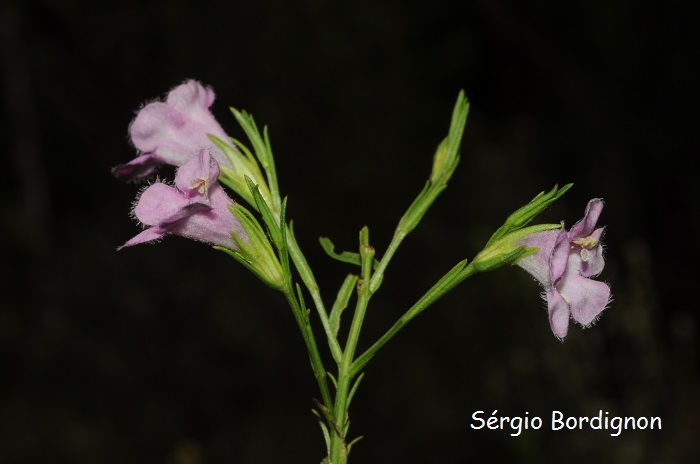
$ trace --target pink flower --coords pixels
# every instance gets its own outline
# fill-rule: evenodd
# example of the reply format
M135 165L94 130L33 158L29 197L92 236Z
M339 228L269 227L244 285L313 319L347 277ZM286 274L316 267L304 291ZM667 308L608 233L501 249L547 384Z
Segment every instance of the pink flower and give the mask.
M595 228L604 205L602 199L593 199L587 205L584 217L567 232L563 225L561 229L538 232L521 239L517 244L539 249L536 253L520 260L517 264L530 273L543 287L548 309L550 325L555 336L561 339L566 338L570 317L585 327L592 325L609 303L611 294L608 284L591 279L600 273L604 267L603 249L601 241L604 228Z
M150 103L140 110L130 126L129 133L134 146L139 150L139 155L132 161L114 168L113 172L117 177L131 179L145 176L151 173L161 164L181 166L197 154L197 149L208 148L215 160L227 167L233 167L225 154L208 138L206 134L212 134L224 141L230 140L209 110L215 98L213 90L209 87L203 87L198 81L190 80L170 90L165 102L158 101Z
M234 204L218 183L219 167L216 161L207 150L201 149L197 155L176 170L175 187L158 182L151 185L142 192L133 210L134 216L148 228L118 248L127 247L156 240L170 233L237 251L238 247L230 233L235 232L242 240L247 241L247 237L241 225L228 208Z

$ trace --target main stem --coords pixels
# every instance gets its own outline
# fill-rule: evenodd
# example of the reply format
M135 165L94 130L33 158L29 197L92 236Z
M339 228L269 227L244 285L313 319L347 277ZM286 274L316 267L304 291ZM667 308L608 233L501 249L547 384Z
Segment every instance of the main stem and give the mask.
M360 289L368 286L366 282L360 282L357 287L360 294L356 308L356 316L353 320L350 333L342 361L339 366L338 383L334 407L335 429L331 436L330 457L332 464L346 464L348 453L346 439L349 424L348 420L349 394L353 378L352 370L353 358L359 336L363 318L366 311L369 299L369 291Z
M348 451L346 440L349 425L348 410L350 399L351 384L353 379L352 367L354 356L368 304L372 293L370 286L372 275L372 268L375 251L369 244L369 233L367 228L363 228L360 235L361 277L357 285L357 293L358 297L350 329L341 362L339 363L338 382L334 407L334 428L331 438L329 459L331 464L343 464L347 463Z

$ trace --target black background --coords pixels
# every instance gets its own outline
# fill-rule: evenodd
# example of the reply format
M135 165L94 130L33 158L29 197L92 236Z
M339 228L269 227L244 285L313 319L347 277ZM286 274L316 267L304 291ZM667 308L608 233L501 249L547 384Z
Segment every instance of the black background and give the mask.
M319 462L325 454L321 434L310 412L316 389L293 318L281 298L221 252L172 236L157 245L114 251L139 230L128 213L139 186L114 180L109 169L135 156L125 132L138 107L190 77L214 87L218 97L212 110L230 136L242 137L226 107L244 108L269 127L281 184L299 240L317 274L328 305L350 267L327 259L315 240L328 234L340 249L354 249L358 230L366 224L379 254L386 248L397 220L429 176L432 153L446 132L456 95L463 87L472 104L462 150L462 162L449 187L397 254L367 316L361 348L383 333L427 288L460 259L473 256L509 213L552 184L574 182L574 188L540 218L546 222L577 221L590 197L603 197L607 204L600 223L607 225L607 266L601 277L612 285L614 300L594 329L572 327L563 345L551 335L537 284L516 267L472 278L414 321L371 362L351 410L351 435L366 435L351 452L351 463L512 462L688 463L697 458L699 399L697 287L697 191L693 186L697 170L697 50L696 17L679 2L587 1L355 2L122 1L86 2L13 0L0 6L2 45L2 194L0 325L0 463L165 463L169 464ZM617 439L602 431L548 431L548 419L554 409L573 415L662 416L663 431L626 431ZM504 431L471 430L471 413L496 409L500 414L542 416L546 426L513 439Z

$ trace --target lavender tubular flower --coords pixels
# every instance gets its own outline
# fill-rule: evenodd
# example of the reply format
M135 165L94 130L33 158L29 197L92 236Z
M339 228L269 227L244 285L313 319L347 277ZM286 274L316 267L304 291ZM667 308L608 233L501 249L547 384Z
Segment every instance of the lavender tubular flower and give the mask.
M231 234L233 231L242 241L247 241L247 237L240 223L228 208L234 204L218 183L219 167L216 161L207 150L201 149L197 155L178 169L175 179L175 187L161 183L154 183L142 192L132 212L138 220L148 228L124 244L118 249L156 240L170 233L235 251L239 249Z
M603 248L601 241L604 227L596 228L596 224L604 206L603 199L593 199L587 205L584 217L567 232L563 225L561 229L534 233L521 239L517 244L539 249L535 253L519 260L517 264L531 274L543 287L548 309L550 325L555 336L562 340L566 337L570 317L584 327L592 325L608 305L611 295L609 286L603 282L593 280L604 268Z
M141 154L130 162L114 167L113 172L118 178L133 179L143 177L151 173L161 164L182 166L194 156L200 148L209 148L212 155L218 163L230 168L232 164L221 149L212 143L206 134L211 134L225 141L230 140L209 110L215 99L215 94L210 87L205 87L197 81L189 80L170 91L165 102L152 102L141 109L129 127L130 138Z

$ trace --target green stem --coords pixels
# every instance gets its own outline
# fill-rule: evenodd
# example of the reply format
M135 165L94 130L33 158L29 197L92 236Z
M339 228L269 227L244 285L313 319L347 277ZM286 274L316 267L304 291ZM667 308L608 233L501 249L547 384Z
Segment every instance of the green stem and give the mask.
M330 326L328 315L322 300L319 289L314 276L296 240L291 227L285 224L280 224L280 227L286 227L287 247L289 253L302 280L310 293L326 335L331 353L335 361L339 362L342 357L342 351ZM273 154L271 148L267 127L265 127L261 138L258 133L251 139L265 171L272 200L273 215L279 220L282 209L282 205Z
M283 290L283 292L291 308L305 342L314 374L318 383L324 405L331 405L331 397L327 380L327 373L324 367L309 321L306 309L300 306L292 287L290 279Z
M326 310L317 284L314 275L299 246L296 240L291 227L287 227L287 244L290 255L301 278L310 294L327 338L329 347L332 355L336 363L340 363L343 357L343 352L330 325L328 314Z
M386 333L352 363L350 374L351 378L359 373L376 353L381 348L409 322L424 310L464 280L479 271L471 263L467 265L465 259L457 265L424 294Z
M376 270L370 282L370 292L373 293L377 290L383 278L384 272L390 261L407 234L399 225L395 232L391 242L378 265Z
M356 349L368 304L372 294L369 283L372 276L372 267L375 251L369 244L368 230L365 226L360 234L361 278L357 285L357 301L342 359L339 365L338 380L334 409L336 432L331 436L330 455L330 462L334 464L344 464L347 460L347 444L345 440L348 429L348 410L352 380L354 376L352 372L353 357Z
M391 242L381 260L372 278L370 285L371 294L375 292L381 284L385 270L400 245L405 238L418 224L426 212L447 185L439 182L438 184L430 184L419 195L406 213L402 217L396 229Z

